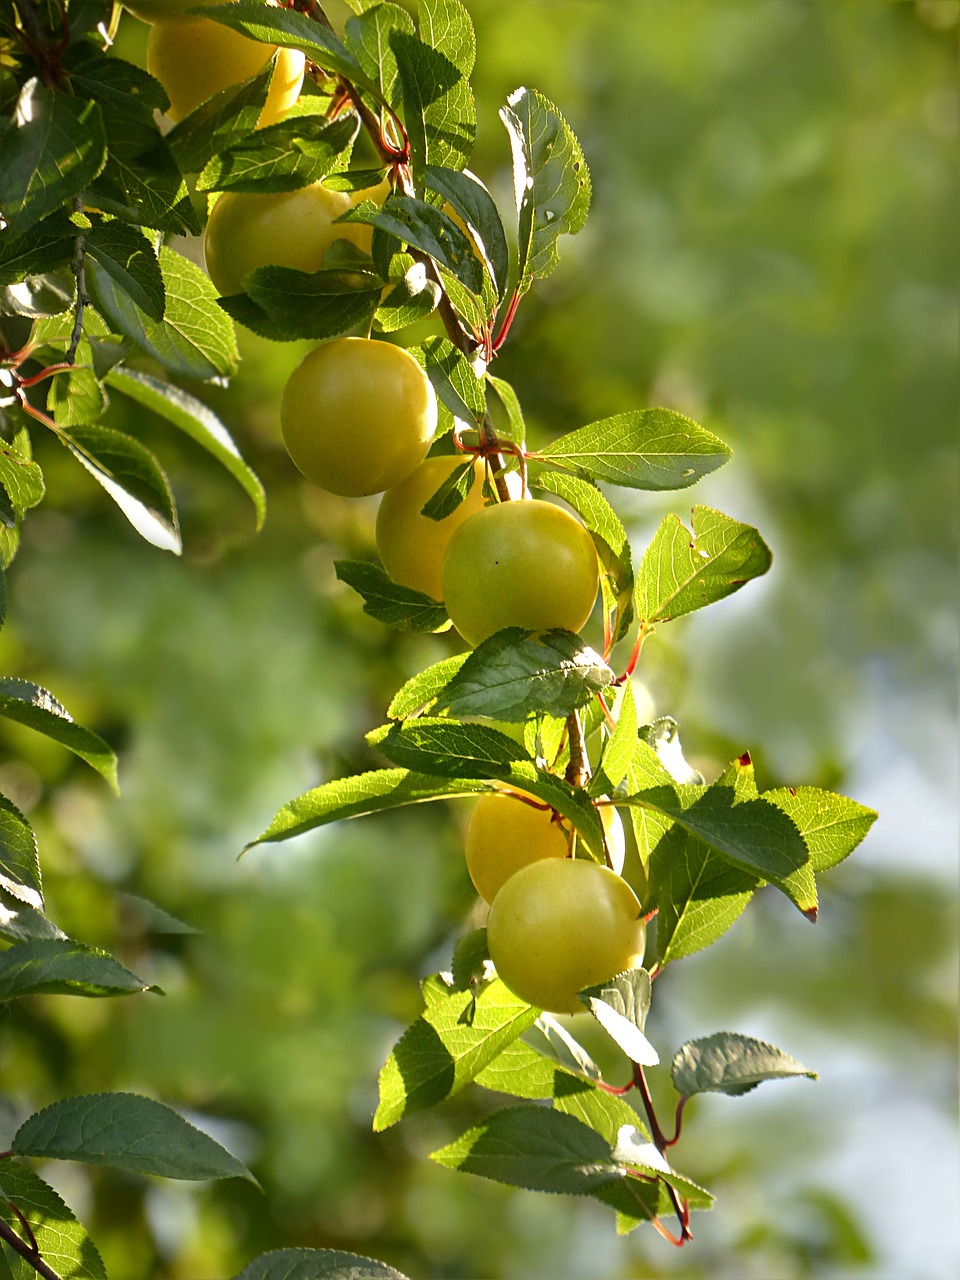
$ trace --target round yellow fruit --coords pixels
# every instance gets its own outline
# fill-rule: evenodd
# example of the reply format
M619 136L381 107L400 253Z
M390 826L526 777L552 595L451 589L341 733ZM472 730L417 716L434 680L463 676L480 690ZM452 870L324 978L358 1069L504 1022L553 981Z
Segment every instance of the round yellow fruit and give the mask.
M424 459L436 430L437 406L434 391L425 373L410 354L394 344L357 337L344 337L325 342L309 353L292 373L282 393L280 411L282 436L293 462L306 477L329 492L343 496L360 496L378 493L404 480Z
M487 928L488 950L500 978L518 996L538 1008L558 1013L584 1012L577 992L642 964L645 944L645 928L639 901L628 884L608 868L587 860L544 858L516 872L503 884L491 907Z
M599 568L595 546L583 526L564 509L544 501L528 499L485 508L465 521L451 536L442 565L443 600L453 624L472 647L506 626L537 631L560 628L578 632L589 618L599 587Z
M383 566L394 582L424 593L436 600L442 599L441 568L444 552L455 530L468 518L483 508L484 463L479 458L474 464L474 482L467 496L454 512L439 522L421 514L422 508L454 470L463 465L465 458L460 455L428 458L402 482L388 490L381 501L376 524L376 540ZM519 490L519 476L513 474L507 480Z
M465 836L465 856L470 877L477 891L486 902L492 903L505 882L520 869L543 858L565 858L570 850L569 825L561 826L553 810L530 796L525 800L515 795L492 792L481 796L471 814ZM614 807L607 805L599 808L612 866L618 875L622 869L625 851L625 839L622 823Z
M276 46L260 43L210 19L193 18L172 22L157 22L151 29L147 45L146 62L148 72L161 82L170 100L167 116L178 122L214 94L259 73L276 51ZM280 48L267 99L258 121L260 126L278 122L296 101L302 84L305 62L304 55L296 50Z
M363 223L336 224L336 220L365 199L382 201L389 189L388 184L353 193L330 190L320 181L290 193L259 194L226 192L217 201L210 214L204 234L203 248L206 270L221 295L241 293L245 276L257 268L268 265L285 266L312 273L322 268L325 254L336 239L346 240L369 254L373 228Z

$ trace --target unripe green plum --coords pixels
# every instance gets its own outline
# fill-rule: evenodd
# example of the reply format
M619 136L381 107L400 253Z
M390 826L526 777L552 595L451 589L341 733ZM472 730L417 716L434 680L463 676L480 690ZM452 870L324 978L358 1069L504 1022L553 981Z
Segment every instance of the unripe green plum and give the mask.
M203 249L206 269L218 291L225 296L242 292L244 277L257 268L269 265L285 266L312 273L322 268L325 254L336 239L346 240L369 254L373 228L363 223L336 224L336 220L365 199L382 202L390 188L388 184L353 193L330 190L320 181L289 193L223 193L212 209L204 232Z
M435 393L425 373L409 353L394 344L357 337L344 337L325 342L309 353L291 374L282 393L280 411L282 436L292 460L306 477L330 493L352 497L379 493L406 478L423 461L438 423Z
M493 901L487 925L489 954L501 979L516 995L539 1008L558 1013L584 1012L577 992L642 964L645 946L645 926L639 901L628 884L608 868L584 859L545 858L525 866L507 879Z
M164 87L170 100L167 116L175 122L179 121L214 94L259 73L276 51L276 46L257 42L213 20L202 18L186 18L182 21L159 21L151 28L146 51L146 68ZM304 55L296 50L280 48L267 99L258 121L260 127L280 121L299 96L305 65Z
M442 566L443 599L453 624L470 645L475 646L497 631L509 626L537 631L560 628L578 632L590 616L599 587L599 565L593 541L582 525L564 509L541 500L528 499L485 508L460 525L449 541Z

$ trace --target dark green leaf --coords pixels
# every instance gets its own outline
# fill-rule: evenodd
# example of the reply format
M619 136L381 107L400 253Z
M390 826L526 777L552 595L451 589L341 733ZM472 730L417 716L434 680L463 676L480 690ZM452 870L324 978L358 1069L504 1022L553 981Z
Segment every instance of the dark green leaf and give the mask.
M98 735L76 724L63 706L46 689L21 679L6 677L0 679L0 715L26 725L64 746L86 761L106 779L113 789L117 790L116 755Z
M375 276L365 271L332 269L309 273L282 266L264 266L257 269L244 281L250 297L238 295L220 299L220 305L233 317L263 336L276 340L292 340L302 338L322 340L367 327L379 303L383 283Z
M22 1239L23 1225L11 1205L16 1205L27 1221L44 1262L55 1274L70 1280L107 1280L107 1274L97 1249L83 1228L55 1190L27 1167L11 1159L2 1159L0 1165L0 1217ZM35 1274L32 1268L16 1271L17 1280Z
M376 84L366 76L360 64L330 29L296 11L265 6L258 0L240 0L236 4L216 6L204 15L255 40L301 50L309 59L326 70L341 74L358 86L377 93Z
M436 521L444 520L456 511L470 492L476 480L476 471L472 458L456 467L421 509L421 515Z
M236 1157L169 1107L153 1099L125 1093L103 1093L64 1099L31 1116L14 1135L12 1147L16 1154L46 1159L66 1159L181 1180L200 1180L241 1177L255 1183L253 1175Z
M485 257L499 296L505 296L509 271L509 251L505 232L496 205L487 189L474 175L436 166L427 166L423 173L426 186L445 198L466 224Z
M217 304L216 290L204 272L175 251L165 247L160 250L159 258L166 289L166 309L163 321L155 322L96 264L88 275L97 307L114 330L130 338L146 354L153 357L172 374L204 380L235 373L238 361L235 335L231 323Z
M485 979L486 968L489 957L486 928L480 928L460 937L455 946L451 964L452 988L458 991L474 990L481 981Z
M344 819L366 815L425 801L477 794L489 789L489 785L479 780L442 778L414 773L404 769L383 769L334 780L311 790L285 804L276 814L267 828L247 848L260 843L284 841L321 826Z
M51 939L19 943L0 954L0 1001L40 994L57 994L96 997L121 995L141 992L148 989L148 984L124 967L107 953L70 940Z
M245 463L225 426L207 406L178 387L135 370L112 370L107 377L108 384L168 421L189 436L215 457L246 491L255 507L257 528L261 528L266 514L266 499L262 484L249 466Z
M106 222L99 218L84 239L85 251L137 305L150 320L159 321L163 319L165 303L165 289L159 262L151 242L139 230L117 221Z
M0 795L0 887L19 901L39 910L43 909L44 903L36 837L27 819L6 796Z
M266 102L276 63L275 57L268 60L262 70L252 77L222 89L185 116L167 135L166 141L182 173L200 173L210 160L256 129L258 119Z
M454 1142L431 1154L431 1158L445 1167L475 1174L511 1185L533 1190L585 1196L602 1185L618 1181L623 1175L622 1167L614 1159L611 1145L594 1130L569 1115L536 1106L518 1106L495 1112Z
M421 348L424 366L439 400L456 416L469 423L477 424L483 421L485 410L483 386L472 365L460 351L446 338L434 337L426 340ZM417 356L417 350L412 350L411 355Z
M167 478L154 455L138 441L117 430L100 425L78 426L60 433L60 440L110 496L137 532L152 545L179 555L182 550L177 513Z
M580 637L567 631L555 630L537 635L515 628L508 628L483 641L472 653L437 700L438 709L447 710L455 717L481 716L508 722L522 722L537 713L563 718L583 705L613 681L614 673L593 650L585 647Z
M110 137L110 155L102 174L85 192L86 203L125 222L177 234L200 234L203 226L190 198L186 184L165 140L152 129L148 131L130 120L119 120L115 128L129 131L129 137L119 146L113 128Z
M3 287L0 291L0 309L34 319L48 318L62 315L73 307L76 294L75 281L71 270L65 266L43 274L26 276L19 284Z
M320 180L334 167L341 155L351 147L359 127L359 118L349 113L333 121L317 117L287 119L258 130L212 156L198 179L197 189L254 193L287 192L300 189Z
M441 777L490 779L502 776L513 762L529 759L523 747L511 737L486 725L464 724L440 718L422 717L398 724L394 723L367 734L367 739L392 761L402 767Z
M547 277L558 265L557 240L561 234L578 232L585 222L591 199L590 177L580 145L558 109L540 92L520 87L510 95L500 115L509 135L513 157L515 194L519 224L519 279L516 289L519 294L525 293L535 280Z
M805 1067L794 1058L771 1045L738 1033L720 1032L705 1038L687 1042L677 1053L670 1068L677 1092L684 1096L710 1091L736 1095L745 1093L764 1081L798 1076L817 1079L816 1074Z
M0 286L16 284L31 276L45 274L69 263L73 254L77 231L65 216L53 214L48 218L29 227L17 236L8 229L0 230ZM8 350L17 350L22 344L18 343Z
M344 33L346 47L362 67L369 81L377 85L381 98L392 105L396 105L399 97L397 83L397 64L390 42L391 33L397 30L412 36L414 32L413 20L405 10L393 3L378 3L359 15L348 19Z
M420 38L395 30L391 35L390 42L397 64L402 95L404 118L416 174L428 164L461 170L470 159L476 131L476 106L471 88L462 71L446 54Z
M688 487L726 462L731 454L730 449L715 436L681 414L662 408L653 408L613 416L560 437L545 448L538 456L590 480L608 482L631 488L650 490L670 490Z
M699 505L693 508L691 533L674 514L666 516L646 551L638 573L637 608L645 623L666 621L704 607L733 593L750 580L767 572L772 561L771 553L755 528L738 522L718 511Z
M53 940L66 940L66 935L42 912L24 903L19 893L15 898L8 892L5 885L0 884L0 936L16 943Z
M100 173L106 158L106 138L100 110L97 104L46 88L35 78L23 87L12 117L0 122L0 149L3 153L3 164L0 168L0 204L9 229L17 236L78 195Z
M496 1057L502 1047L516 1038L536 1020L537 1011L513 994L500 980L493 980L478 991L447 989L446 998L432 1003L422 1016L407 1029L393 1050L381 1072L379 1082L379 1104L374 1119L374 1130L383 1130L413 1111L427 1109L459 1091Z
M337 577L360 594L364 602L364 612L391 627L398 629L408 629L418 632L433 632L445 627L449 620L443 605L412 589L393 583L381 567L368 562L339 560L334 562Z
M379 207L365 212L361 206L342 218L346 222L362 221L388 232L407 245L428 255L447 268L473 292L479 292L482 284L482 269L469 239L450 217L439 208L413 197L392 195Z
M253 1259L233 1280L408 1280L401 1273L379 1261L336 1250L324 1249L291 1248L271 1251Z
M164 87L143 69L114 55L112 49L109 55L94 43L87 41L70 43L63 55L63 66L70 71L71 82L80 97L85 97L109 107L126 116L133 117L146 126L154 128L153 109L164 111L170 104Z

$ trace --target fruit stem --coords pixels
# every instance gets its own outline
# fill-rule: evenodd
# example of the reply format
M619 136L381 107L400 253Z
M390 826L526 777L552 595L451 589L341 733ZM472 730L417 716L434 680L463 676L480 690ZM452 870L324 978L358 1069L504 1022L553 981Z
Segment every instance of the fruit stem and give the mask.
M668 1142L661 1128L654 1109L652 1097L641 1064L633 1063L633 1079L642 1099L654 1144L661 1155L679 1136L679 1128L673 1139ZM687 1240L693 1238L689 1228L689 1205L686 1200L682 1200L675 1189L666 1182L667 1191L677 1216L681 1231L679 1239L673 1237L663 1228L662 1233L679 1247Z

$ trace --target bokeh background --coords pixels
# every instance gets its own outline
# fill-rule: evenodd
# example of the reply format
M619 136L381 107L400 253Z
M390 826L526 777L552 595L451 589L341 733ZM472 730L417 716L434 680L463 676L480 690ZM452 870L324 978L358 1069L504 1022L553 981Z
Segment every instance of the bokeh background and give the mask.
M380 1136L370 1133L377 1071L392 1041L419 1010L417 978L442 966L473 899L459 848L464 812L442 804L335 827L293 843L236 855L286 800L319 781L369 765L362 738L404 678L451 650L449 637L409 638L380 629L334 579L333 558L372 554L375 501L346 503L308 489L278 444L278 391L305 347L241 338L246 362L231 387L202 390L266 481L271 514L258 537L244 495L191 443L115 403L113 420L151 443L171 471L188 547L182 563L144 545L67 455L38 440L51 496L28 521L0 646L0 668L44 684L120 750L123 792L119 801L62 751L4 721L0 781L37 824L52 914L74 936L110 947L168 994L115 1002L44 998L4 1018L5 1132L30 1108L72 1092L138 1089L178 1105L254 1166L264 1193L236 1181L197 1187L50 1165L45 1171L89 1226L117 1280L221 1280L268 1247L330 1246L378 1256L415 1277L604 1280L633 1277L941 1279L958 1273L956 1101L957 946L956 272L957 4L954 0L467 0L478 30L480 135L473 167L510 207L509 151L496 109L520 82L556 100L584 143L595 199L586 230L562 243L562 267L523 307L496 371L515 382L535 441L627 408L661 403L688 413L733 445L735 461L690 492L662 497L615 493L639 554L663 513L703 501L759 526L776 552L772 574L704 614L662 629L645 648L637 684L652 713L676 716L688 755L709 771L750 748L764 785L805 782L835 787L882 812L865 845L825 879L820 924L812 928L778 895L763 892L722 943L664 972L648 1031L666 1061L686 1037L732 1028L771 1039L820 1072L821 1080L771 1084L741 1100L709 1096L690 1106L676 1166L718 1193L716 1212L695 1218L695 1243L675 1252L646 1229L618 1241L601 1206L520 1192L440 1170L424 1158L497 1101L478 1089ZM140 59L147 28L124 17L119 52ZM142 898L203 931L173 934Z

